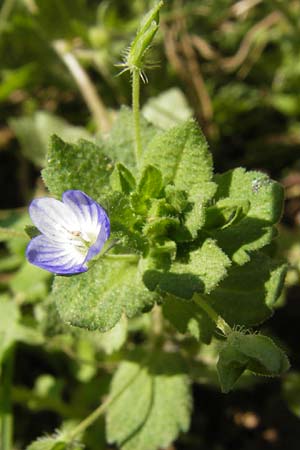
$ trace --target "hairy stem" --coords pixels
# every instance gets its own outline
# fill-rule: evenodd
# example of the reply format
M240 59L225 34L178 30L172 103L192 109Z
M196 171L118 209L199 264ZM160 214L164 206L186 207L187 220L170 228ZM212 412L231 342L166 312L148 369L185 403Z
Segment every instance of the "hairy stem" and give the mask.
M135 152L137 167L139 164L142 153L141 135L140 130L140 74L138 69L133 69L132 76L132 106L133 112L134 130Z
M66 65L75 80L82 95L94 119L96 125L99 131L106 133L110 130L111 126L110 120L105 106L102 100L98 94L94 85L86 72L73 54L69 51L65 42L61 40L53 42L53 48Z
M2 366L1 382L0 403L0 446L1 450L12 450L13 432L13 419L12 410L11 391L12 377L13 373L14 355L14 351L15 350L11 349L8 354Z
M218 329L220 329L223 333L225 335L232 331L232 330L229 324L214 310L212 306L208 303L198 294L194 294L193 299L194 302L202 309L203 309L216 325Z

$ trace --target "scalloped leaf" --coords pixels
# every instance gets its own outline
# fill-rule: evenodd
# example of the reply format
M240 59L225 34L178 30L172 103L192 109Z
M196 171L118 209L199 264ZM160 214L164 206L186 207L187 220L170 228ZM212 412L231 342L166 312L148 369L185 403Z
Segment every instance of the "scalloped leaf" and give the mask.
M84 140L79 140L77 144L70 144L65 142L57 136L53 135L51 141L47 159L47 166L42 172L42 176L46 185L52 194L61 197L62 193L69 189L79 189L86 193L96 200L100 202L109 188L109 178L113 169L113 165L111 160L104 152L105 146L98 146L91 142Z
M233 261L240 265L244 264L251 259L249 253L260 249L270 243L277 233L273 225L279 221L282 213L284 193L283 188L280 184L272 180L265 174L255 171L247 171L242 168L238 168L221 175L215 175L215 180L218 185L218 189L215 197L216 201L224 199L231 199L233 208L236 204L249 202L249 208L246 215L242 219L226 228L210 231L210 235L215 238L220 246Z
M256 325L264 321L272 315L272 307L277 300L282 290L287 267L286 265L272 260L266 255L262 253L258 253L252 257L250 262L242 266L235 265L231 267L227 278L223 280L220 285L206 298L214 308L230 325L238 324L248 326Z
M287 357L283 351L268 337L261 335L248 335L236 331L229 335L229 336L220 353L217 368L222 391L226 393L230 391L243 372L247 369L258 375L271 376L278 376L288 370L289 366L289 362Z
M57 308L62 320L66 323L91 330L109 331L119 321L124 311L127 317L132 317L147 310L151 309L157 297L156 293L149 292L143 284L138 263L128 260L122 258L118 259L118 255L113 255L98 260L88 271L82 274L69 277L57 276L54 281L52 295L56 303Z
M201 131L197 125L192 119L186 122L155 136L146 149L143 155L142 167L151 164L159 168L162 174L166 185L172 182L178 190L183 190L187 192L191 198L197 197L197 201L205 201L211 198L213 194L212 184L213 167L211 154L209 153L207 143Z
M222 251L212 239L206 239L200 247L190 252L187 259L183 260L175 260L169 271L165 271L157 270L157 260L149 258L144 263L144 270L143 279L148 289L153 290L158 289L184 299L190 299L195 292L204 293L209 293L214 289L227 274L227 270L231 263L228 257Z
M109 443L115 443L123 450L156 450L160 448L167 448L177 437L180 431L186 431L189 427L192 402L189 383L185 365L181 357L177 354L154 352L149 361L145 360L145 356L139 355L135 358L121 363L113 378L111 389L111 396L116 398L109 406L107 416L107 435Z

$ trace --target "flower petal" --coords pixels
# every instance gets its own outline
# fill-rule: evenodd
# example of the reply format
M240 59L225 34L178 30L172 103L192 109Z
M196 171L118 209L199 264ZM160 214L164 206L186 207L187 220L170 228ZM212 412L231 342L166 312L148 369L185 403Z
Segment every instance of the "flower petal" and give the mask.
M54 241L43 235L39 235L31 240L28 245L26 251L26 256L29 262L41 268L59 275L75 274L87 271L87 266L84 264L86 255L78 251L73 245L66 243L59 243Z
M84 192L77 190L69 190L64 192L62 199L64 204L68 205L75 215L80 225L80 229L83 235L92 236L98 243L98 237L101 232L101 242L103 242L98 252L99 252L103 244L108 238L110 234L110 223L107 215L104 209L99 204L86 194ZM100 240L98 244L99 247Z
M89 250L85 259L85 262L87 262L97 255L101 250L104 244L108 238L109 234L107 236L107 230L104 223L102 223L100 231L96 241L89 249Z
M39 230L43 234L56 242L65 242L72 239L72 232L76 232L80 227L77 217L69 206L53 198L39 198L32 201L29 207L29 214L34 224Z

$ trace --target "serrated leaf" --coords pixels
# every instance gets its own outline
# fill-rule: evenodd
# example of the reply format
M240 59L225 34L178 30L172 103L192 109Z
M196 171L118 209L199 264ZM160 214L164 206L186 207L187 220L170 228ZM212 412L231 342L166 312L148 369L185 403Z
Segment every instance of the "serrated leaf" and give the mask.
M136 170L136 159L134 147L133 117L132 112L129 108L123 106L120 111L116 120L111 130L109 138L105 143L106 153L115 161L117 161L123 164L131 170ZM145 149L148 143L157 133L157 129L141 117L141 121L140 125L142 148Z
M261 335L248 335L236 331L229 335L220 353L217 368L223 393L224 392L229 392L243 372L247 369L258 375L271 376L277 376L289 369L289 362L287 357L283 351L268 337Z
M107 435L109 443L115 443L123 450L155 450L168 447L177 437L180 431L187 431L189 426L191 409L191 397L186 369L181 357L177 354L171 354L160 352L155 352L149 361L143 361L141 357L128 361L122 362L113 379L111 390L111 397L124 390L109 407L107 417Z
M192 301L186 301L170 295L167 295L163 302L162 309L164 315L179 332L183 334L189 333L198 340L200 340L206 344L210 344L213 334L216 329L216 325L207 314L205 311L200 308Z
M52 295L56 303L57 308L62 319L66 323L91 330L109 331L120 319L123 312L130 318L146 310L151 309L157 296L147 290L142 281L139 266L137 262L128 261L125 259L118 259L118 255L100 259L85 273L70 277L57 276L54 281Z
M235 262L240 265L244 264L250 260L249 253L259 249L270 243L276 234L276 230L273 227L280 219L282 211L283 201L283 189L281 185L271 179L266 175L262 173L253 171L246 172L244 168L238 168L223 174L215 177L218 187L216 198L217 201L225 198L231 199L233 205L237 202L249 202L250 206L246 216L239 221L224 229L214 231L210 233L218 242L221 247L230 257Z
M143 155L143 166L150 164L154 165L159 168L164 178L165 184L173 183L177 189L186 191L191 197L198 196L198 200L211 198L211 180L213 171L212 160L211 156L208 150L207 143L202 133L194 121L189 121L154 137L146 149Z
M62 193L69 189L78 189L83 191L89 195L97 201L101 201L109 187L109 178L113 168L112 161L104 154L104 147L97 146L91 142L85 140L81 140L76 144L72 144L66 143L58 137L54 135L51 140L50 148L48 153L47 164L46 168L41 172L46 185L52 194L61 197Z
M146 260L143 278L146 285L150 290L154 290L158 288L163 291L182 298L190 299L195 292L203 293L204 292L208 293L214 289L227 274L227 270L231 263L229 259L216 244L213 240L207 239L198 249L191 251L185 261L177 260L173 263L169 271L160 271L152 264L157 261Z
M83 450L84 447L77 441L70 442L69 438L64 436L64 431L57 431L53 436L47 436L39 438L26 447L26 450Z
M248 326L256 325L262 322L272 315L272 307L278 298L281 292L287 268L285 264L271 260L268 256L262 253L258 253L253 256L250 262L242 266L235 265L230 268L227 278L223 280L219 286L206 298L217 312L231 325L238 324Z

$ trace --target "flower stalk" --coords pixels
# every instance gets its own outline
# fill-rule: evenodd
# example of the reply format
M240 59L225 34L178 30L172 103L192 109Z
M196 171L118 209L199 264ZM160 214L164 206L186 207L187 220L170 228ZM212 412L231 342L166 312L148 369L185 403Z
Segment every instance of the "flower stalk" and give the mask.
M142 154L141 132L140 129L140 74L139 69L135 68L132 72L132 107L133 111L134 129L135 153L136 161L138 167L139 165Z

